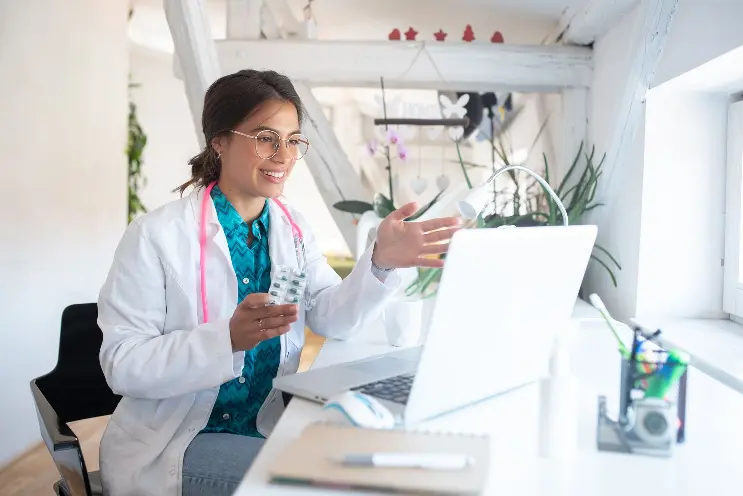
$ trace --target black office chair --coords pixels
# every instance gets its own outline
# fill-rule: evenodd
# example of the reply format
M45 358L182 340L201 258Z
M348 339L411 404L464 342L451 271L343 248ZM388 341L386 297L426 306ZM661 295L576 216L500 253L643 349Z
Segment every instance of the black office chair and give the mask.
M62 477L53 487L58 496L95 496L102 495L101 480L98 472L88 473L78 439L69 427L68 422L108 415L113 412L121 397L113 393L106 383L98 358L103 335L97 324L97 304L91 303L71 305L62 313L59 352L56 366L50 373L32 380L30 385L36 408L42 437Z

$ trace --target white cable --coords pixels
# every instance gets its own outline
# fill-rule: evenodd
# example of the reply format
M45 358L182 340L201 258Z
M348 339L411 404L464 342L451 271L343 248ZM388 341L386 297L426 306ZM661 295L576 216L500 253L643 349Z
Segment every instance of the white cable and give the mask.
M544 179L532 170L522 166L514 165L509 165L499 169L492 174L484 184L472 189L466 198L462 200L458 203L459 209L463 217L472 219L478 216L486 206L491 191L486 187L500 175L505 172L511 170L518 170L527 173L533 177L545 188L557 205L563 218L563 225L568 227L568 216L561 200Z

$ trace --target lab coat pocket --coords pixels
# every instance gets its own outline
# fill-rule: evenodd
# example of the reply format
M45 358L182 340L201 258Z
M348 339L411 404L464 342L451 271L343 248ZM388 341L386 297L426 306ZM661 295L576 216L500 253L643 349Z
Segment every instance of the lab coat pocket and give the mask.
M152 444L159 438L163 436L169 437L180 424L193 403L193 393L180 396L158 400L123 397L119 407L112 418L120 428L135 438L147 444Z

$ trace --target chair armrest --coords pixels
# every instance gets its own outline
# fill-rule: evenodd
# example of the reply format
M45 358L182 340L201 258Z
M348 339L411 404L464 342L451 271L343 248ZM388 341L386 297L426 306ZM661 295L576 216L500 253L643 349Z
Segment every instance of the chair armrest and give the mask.
M58 415L36 384L36 380L31 380L31 387L42 437L50 453L64 449L76 448L79 444L78 439L66 423L60 419Z

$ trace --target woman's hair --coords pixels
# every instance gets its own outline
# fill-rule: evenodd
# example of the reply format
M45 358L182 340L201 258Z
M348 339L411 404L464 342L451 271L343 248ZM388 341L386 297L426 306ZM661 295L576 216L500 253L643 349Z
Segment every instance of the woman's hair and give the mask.
M272 71L242 70L236 73L221 77L210 86L205 95L202 116L202 129L206 144L202 152L189 160L191 167L191 179L175 189L182 194L190 186L206 186L220 177L221 161L210 143L215 137L226 135L268 100L279 100L292 103L295 107L301 123L303 114L301 101L291 81L285 76Z

